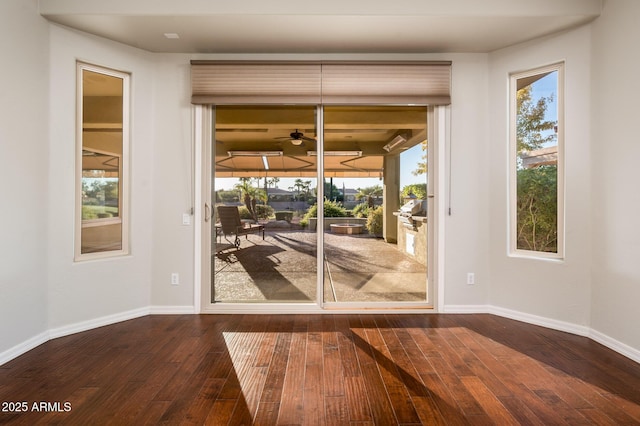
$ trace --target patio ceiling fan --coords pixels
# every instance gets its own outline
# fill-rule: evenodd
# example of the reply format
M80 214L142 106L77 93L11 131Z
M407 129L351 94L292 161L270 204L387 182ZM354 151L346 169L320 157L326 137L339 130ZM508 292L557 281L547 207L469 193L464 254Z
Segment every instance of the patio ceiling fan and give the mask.
M296 146L300 146L303 145L304 141L315 142L316 142L315 139L308 137L304 136L304 134L296 129L294 132L290 133L289 137L279 137L274 139L285 139L289 140L292 144Z

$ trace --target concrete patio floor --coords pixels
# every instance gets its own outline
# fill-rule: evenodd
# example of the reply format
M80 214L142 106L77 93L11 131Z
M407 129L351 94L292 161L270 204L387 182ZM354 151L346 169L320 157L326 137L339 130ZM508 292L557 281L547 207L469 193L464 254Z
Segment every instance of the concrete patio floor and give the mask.
M264 241L258 234L241 237L241 244L238 249L228 244L223 237L221 243L216 244L212 260L214 287L214 301L222 302L316 302L316 233L300 230L273 229L267 230ZM425 301L427 281L426 267L397 249L396 245L387 243L383 240L365 235L341 235L325 233L324 288L325 302L374 302L405 301L414 302Z

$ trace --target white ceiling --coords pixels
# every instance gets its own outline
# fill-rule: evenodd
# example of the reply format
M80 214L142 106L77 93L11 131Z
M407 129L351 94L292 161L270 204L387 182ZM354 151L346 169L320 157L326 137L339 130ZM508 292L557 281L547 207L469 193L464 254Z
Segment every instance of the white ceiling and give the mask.
M406 53L487 52L585 24L596 18L601 12L602 0L396 0L389 1L363 0L324 0L315 2L287 0L223 2L211 0L39 0L40 13L50 21L153 52L194 53ZM179 39L167 39L166 33L178 33Z

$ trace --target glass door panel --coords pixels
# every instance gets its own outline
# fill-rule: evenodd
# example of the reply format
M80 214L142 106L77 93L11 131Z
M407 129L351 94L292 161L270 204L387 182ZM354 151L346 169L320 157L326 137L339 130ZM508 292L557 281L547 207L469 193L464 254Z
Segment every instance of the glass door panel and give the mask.
M304 302L315 303L317 299L317 254L316 233L309 223L309 211L316 202L317 170L315 153L317 149L315 106L216 106L213 158L212 201L212 302Z
M335 303L358 304L380 303L401 304L405 302L422 303L427 302L427 143L426 139L427 107L377 106L335 106L324 108L324 210L323 228L324 248L323 301L327 304Z

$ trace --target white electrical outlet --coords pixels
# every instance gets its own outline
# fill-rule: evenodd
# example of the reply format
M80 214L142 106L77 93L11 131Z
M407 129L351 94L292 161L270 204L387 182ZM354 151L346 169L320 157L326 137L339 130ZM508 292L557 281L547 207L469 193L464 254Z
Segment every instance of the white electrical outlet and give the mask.
M171 285L179 285L179 274L177 273L172 273L171 276Z
M473 273L467 273L467 284L470 285L474 285L475 283L475 274Z

